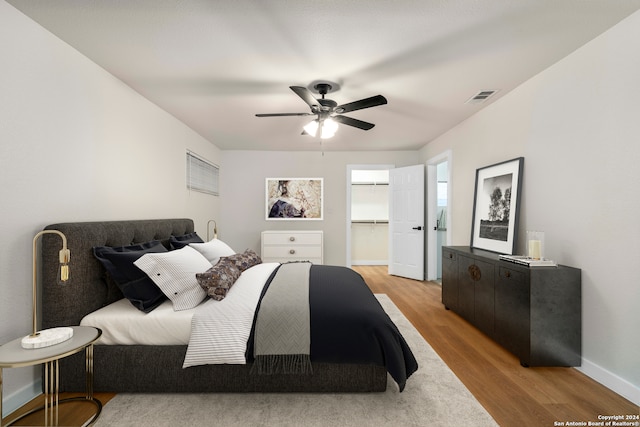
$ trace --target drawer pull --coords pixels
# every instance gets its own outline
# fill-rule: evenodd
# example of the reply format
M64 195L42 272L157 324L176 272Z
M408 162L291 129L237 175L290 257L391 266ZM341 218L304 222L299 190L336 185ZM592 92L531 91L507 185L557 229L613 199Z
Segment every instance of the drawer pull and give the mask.
M288 252L292 255L295 254L295 250L293 249L292 249Z
M295 241L295 237L293 236L292 236L288 239L292 242Z
M481 271L479 267L475 265L470 265L468 268L468 272L473 281L479 281L481 278Z
M508 278L512 277L511 276L511 272L507 270L505 273L505 277Z
M451 253L448 254L450 259L454 258L453 257L453 254Z

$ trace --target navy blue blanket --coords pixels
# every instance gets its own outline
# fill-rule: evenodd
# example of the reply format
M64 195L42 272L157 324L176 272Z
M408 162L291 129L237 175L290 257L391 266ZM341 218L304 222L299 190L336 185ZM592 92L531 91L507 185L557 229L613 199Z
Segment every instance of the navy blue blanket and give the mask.
M311 363L373 364L384 366L402 391L410 375L418 369L418 364L402 335L383 309L360 275L349 268L337 266L313 265L310 271L309 296L310 304L311 346ZM255 321L249 339L246 356L249 363L253 362L254 354L254 336ZM265 286L262 295L266 293L274 272Z

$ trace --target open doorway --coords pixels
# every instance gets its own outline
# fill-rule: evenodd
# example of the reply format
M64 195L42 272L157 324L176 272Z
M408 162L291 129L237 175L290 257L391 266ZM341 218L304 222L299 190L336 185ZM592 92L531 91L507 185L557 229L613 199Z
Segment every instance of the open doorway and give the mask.
M383 164L379 165L347 165L347 187L346 262L346 266L359 265L388 265L388 232L389 198L388 194L389 172L395 166L390 164Z
M451 184L451 152L447 151L427 161L427 183L428 187L427 194L428 225L427 232L427 280L438 281L442 279L442 246L448 245L451 240Z

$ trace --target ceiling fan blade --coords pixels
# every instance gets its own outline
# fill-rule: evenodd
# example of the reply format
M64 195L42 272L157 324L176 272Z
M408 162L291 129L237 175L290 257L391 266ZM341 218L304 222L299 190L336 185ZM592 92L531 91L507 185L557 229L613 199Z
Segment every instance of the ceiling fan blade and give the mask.
M332 117L333 120L342 124L351 126L356 127L363 130L369 130L375 126L374 124L356 119L350 117L339 115L335 115L337 116Z
M310 90L304 87L296 86L290 86L291 91L292 90L310 106L313 111L317 110L319 106L319 102Z
M316 115L313 113L262 113L258 114L255 114L256 117L272 117L291 116L303 116Z
M336 112L341 113L345 113L353 111L372 107L387 104L387 99L381 95L377 95L372 97L337 106L335 109Z

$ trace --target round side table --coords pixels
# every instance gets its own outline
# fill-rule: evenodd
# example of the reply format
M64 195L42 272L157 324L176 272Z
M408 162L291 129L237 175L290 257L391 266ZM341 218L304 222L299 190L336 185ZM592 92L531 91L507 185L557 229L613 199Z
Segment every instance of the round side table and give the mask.
M79 326L73 326L73 337L65 341L45 348L29 349L22 348L21 343L22 337L0 346L0 427L2 427L2 369L23 367L44 364L44 393L45 403L43 407L37 408L27 413L9 421L6 425L10 425L32 413L44 410L44 425L58 426L58 410L60 404L72 401L87 401L92 403L97 407L94 415L86 425L92 425L100 415L102 408L102 403L93 396L93 345L103 332L99 328ZM86 368L86 396L59 400L59 360L82 351L85 350Z

